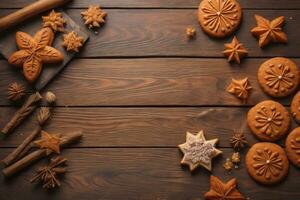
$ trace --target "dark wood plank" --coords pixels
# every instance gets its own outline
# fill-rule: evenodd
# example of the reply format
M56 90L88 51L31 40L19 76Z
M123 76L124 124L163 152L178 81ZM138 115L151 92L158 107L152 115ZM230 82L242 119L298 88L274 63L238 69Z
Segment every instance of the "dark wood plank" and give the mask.
M63 62L50 65L43 65L42 72L40 76L32 86L38 91L44 88L63 68L67 66L69 62L73 59L76 53L74 52L67 52L62 45L63 33L58 33L55 35L55 39L52 46L59 50L64 56ZM1 33L0 44L0 52L7 60L11 55L11 54L19 50L16 44L16 32L21 31L25 32L33 36L40 29L41 25L41 18L34 18L19 26L9 30L4 33ZM65 31L68 32L74 31L83 38L83 43L85 43L89 37L65 12L61 12L63 17L66 21ZM48 14L48 12L41 15L43 16Z
M83 49L82 53L77 56L82 57L120 57L169 56L223 57L221 52L224 48L224 43L232 40L230 38L219 40L213 39L205 35L198 24L197 17L197 10L191 9L184 10L172 9L114 9L108 10L107 22L97 35L86 28L80 14L81 9L68 9L66 11L74 21L84 27L90 34L90 39L87 45ZM299 57L300 53L298 49L300 42L298 38L300 34L299 24L300 12L296 10L245 10L243 22L239 30L236 34L239 40L244 43L249 52L249 57L269 57L280 56ZM263 50L258 47L257 39L250 34L250 30L257 25L254 18L254 14L260 14L271 19L283 14L287 19L287 24L284 29L288 36L290 42L286 45L280 44L271 45ZM197 30L197 39L192 41L188 41L185 34L185 28L190 25L194 25ZM1 10L2 16L12 10Z
M38 200L42 199L46 200L55 199L59 200L88 199L122 199L151 200L156 199L167 200L178 200L189 199L198 200L203 199L203 194L209 190L209 179L210 173L202 169L197 170L195 174L190 174L186 167L181 167L179 163L182 156L178 149L149 149L124 148L120 149L73 149L64 151L63 154L68 160L69 171L64 178L60 189L52 192L46 192L38 186L31 185L28 180L32 177L33 169L36 169L41 163L37 164L15 177L7 181L1 178L0 197L2 199L20 200L23 199ZM232 152L230 149L220 149L224 151L224 155L215 159L213 165L214 165L213 174L219 177L224 181L228 181L231 177L237 177L239 189L249 199L280 200L284 199L295 200L299 199L300 192L299 190L300 178L299 180L300 171L291 166L288 176L283 182L275 186L266 187L255 183L247 174L244 163L242 163L239 170L235 170L230 176L223 168L222 165L225 160ZM9 151L1 149L0 156L2 157Z
M203 108L153 108L55 108L51 123L44 128L51 133L62 133L79 129L84 131L84 137L81 143L75 145L82 147L116 147L120 146L124 147L141 147L145 146L150 147L160 147L164 146L171 147L175 147L185 140L186 130L195 133L203 129L207 138L219 138L219 145L222 147L230 147L229 140L234 130L243 130L249 141L250 145L257 142L257 141L251 133L247 126L246 119L248 108L215 108L211 107ZM0 141L0 146L5 147L12 147L18 145L34 127L33 119L28 122L24 122L10 137ZM12 115L15 108L0 108L0 126L1 128L8 119ZM293 123L293 128L297 125Z
M55 92L58 97L57 105L66 106L83 106L132 105L222 105L243 105L240 101L225 91L232 78L243 78L248 76L253 89L247 105L253 105L263 100L270 98L261 90L257 80L257 70L261 64L266 59L245 59L240 66L230 65L225 58L219 59L195 59L165 58L155 59L77 59L71 62L67 68L51 83L47 89ZM4 61L0 61L0 105L10 105L10 103L6 98L6 90L9 83L22 80L22 77L10 66ZM286 105L290 105L290 98L277 99ZM293 59L295 62L300 63L300 59Z
M66 7L73 8L78 8L87 7L92 4L99 4L105 8L197 8L199 4L200 0L184 0L186 1L178 0L129 0L103 0L99 1L93 0L72 0L74 1L66 5ZM297 0L285 0L283 4L281 1L275 0L263 0L265 1L257 0L239 0L239 2L244 9L258 9L256 8L265 9L300 9L300 2ZM36 0L11 0L9 1L0 1L0 8L20 8Z

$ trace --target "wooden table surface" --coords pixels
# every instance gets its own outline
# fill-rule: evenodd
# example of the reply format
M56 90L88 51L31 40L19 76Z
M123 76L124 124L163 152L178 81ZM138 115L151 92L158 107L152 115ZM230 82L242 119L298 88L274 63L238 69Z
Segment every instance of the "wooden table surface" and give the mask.
M55 80L50 83L46 89L54 92L59 97L51 122L45 129L50 132L55 133L82 129L84 133L83 140L64 151L62 155L69 159L69 170L63 179L61 188L48 193L39 187L28 183L35 169L45 161L39 162L11 179L1 178L0 193L0 200L26 199L31 200L115 199L168 200L202 199L205 192L209 190L209 172L199 169L193 174L179 164L182 156L176 145L185 142L185 131L196 132L203 129L208 139L216 137L220 139L219 148L225 153L214 161L213 174L226 181L233 177L237 178L240 191L252 200L300 200L300 170L291 165L288 177L280 184L268 187L256 183L247 174L244 163L244 151L240 168L228 174L222 166L225 160L233 152L228 141L234 130L243 130L251 144L258 142L251 134L246 123L246 114L250 107L263 100L271 98L263 93L258 84L256 76L258 67L264 60L276 56L285 56L291 58L300 65L300 0L240 0L243 11L243 22L236 35L249 51L249 56L239 65L230 65L222 54L223 44L230 41L231 37L219 40L211 39L201 31L197 18L198 0L75 0L66 6L65 11L79 24L84 27L80 12L91 4L100 4L108 14L106 25L95 35L89 30L85 29L90 35L90 39L81 52ZM271 19L281 15L286 16L286 24L284 28L289 40L287 45L271 45L263 50L258 47L257 39L251 35L250 29L255 26L254 14L260 14ZM23 81L22 77L2 58L0 62L0 126L2 127L16 109L6 98L7 85L14 81ZM232 77L241 78L247 75L254 89L248 102L245 106L225 91ZM22 141L33 127L33 118L28 120L9 137L0 142L0 153L1 159ZM34 0L0 0L0 16L4 15L29 3ZM185 36L185 28L190 25L196 26L197 36L195 40L188 41ZM291 97L277 100L289 107Z

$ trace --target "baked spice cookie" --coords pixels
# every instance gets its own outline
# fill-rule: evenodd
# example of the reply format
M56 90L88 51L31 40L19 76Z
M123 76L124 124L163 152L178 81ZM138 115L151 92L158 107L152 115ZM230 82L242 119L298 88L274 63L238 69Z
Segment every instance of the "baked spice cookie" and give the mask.
M300 122L300 90L294 97L291 104L291 111L294 118L299 124Z
M278 145L273 143L265 142L257 143L250 148L246 156L246 167L249 174L253 179L260 183L267 185L271 185L279 182L285 178L288 172L289 168L289 162L284 150Z
M297 65L291 60L286 58L280 57L275 57L264 62L260 67L258 71L258 80L264 92L273 97L285 97L293 93L298 88L299 82L299 71Z
M206 200L246 200L246 198L238 191L237 186L237 180L234 178L230 180L226 183L224 183L219 179L216 177L212 175L211 174L210 181L210 185L211 183L210 190L204 195L205 199Z
M76 32L73 31L63 35L63 45L67 51L70 51L79 52L79 50L83 45L84 40L83 37L79 36L78 35Z
M249 91L253 88L250 85L250 84L247 77L246 78L238 80L233 78L230 84L227 88L227 92L235 96L240 99L244 102L246 102L249 96Z
M253 28L251 32L255 37L259 38L259 47L261 47L261 48L265 46L271 42L283 43L287 43L288 40L286 34L282 31L282 27L285 22L285 20L284 16L282 16L278 17L270 22L269 20L264 18L264 17L258 15L254 15L257 23L257 27Z
M178 145L179 149L181 150L184 155L183 159L181 160L181 164L186 165L188 165L190 170L191 171L195 170L197 167L201 166L205 168L210 171L212 170L212 159L218 155L222 153L223 152L215 148L215 146L218 141L218 139L206 140L204 136L204 132L200 131L197 135L192 134L188 132L187 131L186 138L186 142L182 144Z
M238 27L241 21L242 17L242 12L241 8L239 4L236 0L204 0L199 4L198 15L198 19L203 30L209 35L213 37L222 38L232 34Z
M32 37L26 33L22 32L16 32L16 41L17 45L20 49L19 51L15 52L10 56L8 60L9 64L20 67L23 67L23 73L25 77L28 82L33 83L39 76L41 72L43 64L52 63L57 63L63 61L64 55L58 50L50 46L52 45L53 39L53 31L49 28L42 28Z
M103 11L100 7L101 6L96 6L90 5L88 9L80 13L85 21L85 23L90 29L95 28L101 27L99 26L104 23L105 23L105 18L107 15L107 13Z
M287 136L286 143L285 142L286 148L286 152L289 159L294 165L300 168L300 127L296 128Z
M289 129L290 125L290 119L289 114L286 108L279 103L271 100L267 100L259 103L250 109L247 116L247 122L253 134L258 138L263 141L275 141L280 139L285 136Z
M62 15L62 13L56 12L53 9L49 14L48 16L42 16L43 23L43 27L48 27L52 29L55 32L59 31L60 32L64 32L64 26L66 22L63 18Z
M232 62L234 61L239 64L240 64L240 59L248 54L248 52L243 45L243 44L238 41L236 36L235 35L231 43L228 43L224 45L225 47L225 51L224 49L223 54L228 58L228 62Z

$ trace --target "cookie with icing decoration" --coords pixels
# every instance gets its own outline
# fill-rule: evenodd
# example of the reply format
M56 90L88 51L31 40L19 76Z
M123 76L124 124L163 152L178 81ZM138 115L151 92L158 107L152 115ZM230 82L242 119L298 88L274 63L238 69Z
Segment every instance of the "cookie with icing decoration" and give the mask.
M296 121L300 124L300 90L294 97L291 104L291 111L293 116Z
M273 97L285 97L293 93L298 87L300 78L299 77L299 71L297 66L292 60L282 57L275 57L264 62L260 67L258 71L258 80L263 91L269 95Z
M250 148L246 156L246 167L249 174L254 180L262 184L267 185L272 185L277 183L283 180L287 176L289 168L289 162L284 150L278 145L273 143L265 142L260 142L262 143L257 143Z
M286 147L285 149L288 157L291 162L296 166L300 168L300 127L296 128L287 136L286 143L285 142Z
M236 0L204 0L199 4L198 15L198 20L204 32L213 37L222 38L231 35L238 27L241 21L242 17L242 10L239 4Z
M178 145L179 148L184 155L182 161L181 159L181 164L184 165L188 165L190 170L190 171L194 171L197 167L201 166L210 171L212 170L212 159L217 156L223 153L221 151L214 147L218 141L218 139L206 140L203 131L200 131L199 133L195 135L191 133L187 132L186 137L186 142L182 144Z
M280 139L286 135L289 129L291 121L287 109L279 103L271 100L267 100L259 103L250 109L247 115L247 122L249 127L254 135L259 139L263 141L275 141Z

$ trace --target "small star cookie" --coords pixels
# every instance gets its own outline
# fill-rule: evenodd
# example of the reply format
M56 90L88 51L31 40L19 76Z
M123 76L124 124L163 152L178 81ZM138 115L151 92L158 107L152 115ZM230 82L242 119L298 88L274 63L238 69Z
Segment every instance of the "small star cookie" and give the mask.
M53 152L60 154L60 136L58 135L50 134L44 131L42 131L41 139L36 141L34 141L34 144L38 146L38 147L42 149L46 149L47 151L47 155L51 154Z
M246 198L242 196L242 194L238 191L237 186L237 180L234 178L230 180L226 183L224 183L219 179L216 177L212 175L211 175L210 179L210 183L211 185L210 189L205 195L205 200L246 200Z

